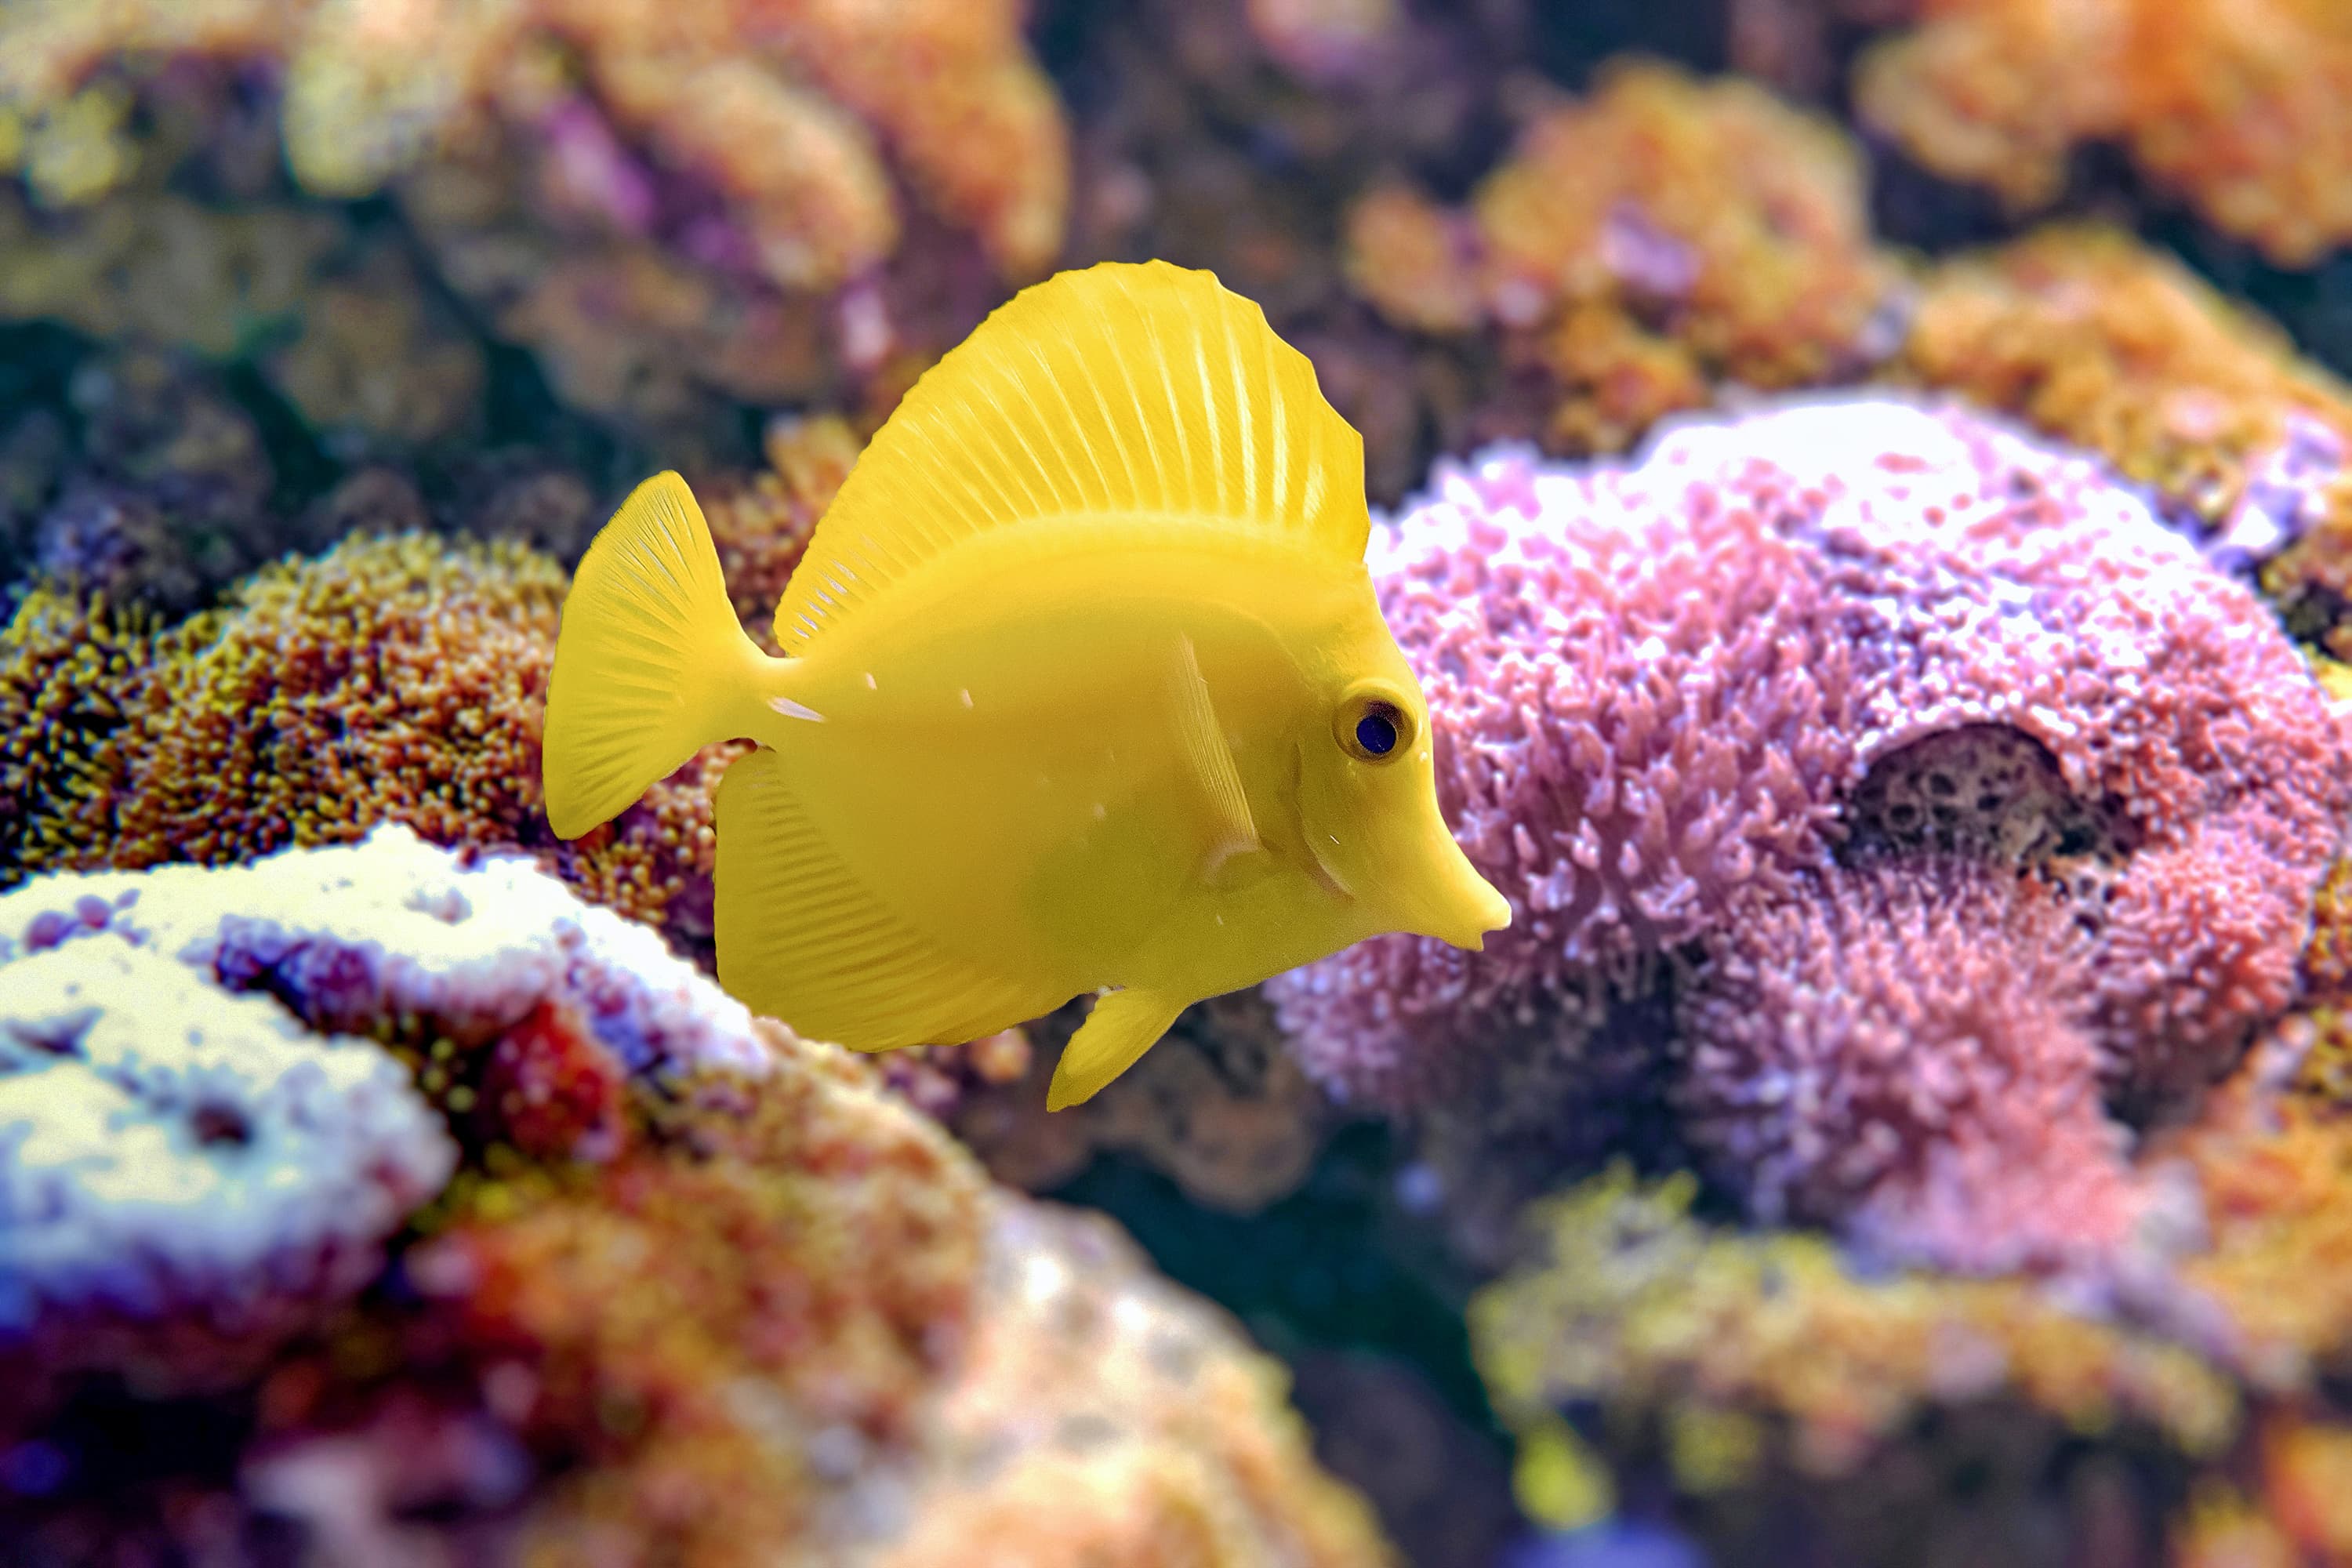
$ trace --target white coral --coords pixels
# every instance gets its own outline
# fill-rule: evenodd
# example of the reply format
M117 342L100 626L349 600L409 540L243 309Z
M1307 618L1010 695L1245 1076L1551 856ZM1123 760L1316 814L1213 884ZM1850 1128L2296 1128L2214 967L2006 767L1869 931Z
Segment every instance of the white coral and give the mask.
M266 1279L269 1293L308 1296L347 1293L373 1272L376 1246L448 1179L456 1151L397 1061L367 1042L313 1036L268 997L227 995L181 963L111 932L99 932L0 967L0 1330L27 1327L44 1305L104 1308L149 1316L191 1298L231 1307Z
M391 825L357 846L289 851L250 866L46 877L0 898L0 1331L23 1326L46 1304L163 1312L181 1304L347 1293L371 1274L381 1244L448 1179L456 1153L444 1127L395 1059L357 1034L388 1020L428 1020L436 1033L487 1040L552 998L577 1008L598 1038L635 1072L699 1064L758 1072L770 1061L747 1014L644 928L577 900L561 883L517 859L464 860Z

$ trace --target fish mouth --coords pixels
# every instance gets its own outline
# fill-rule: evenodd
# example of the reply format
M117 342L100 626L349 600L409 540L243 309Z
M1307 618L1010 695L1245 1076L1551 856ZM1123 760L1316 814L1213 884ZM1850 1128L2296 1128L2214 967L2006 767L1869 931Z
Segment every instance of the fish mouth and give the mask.
M1510 901L1480 874L1442 823L1433 837L1421 885L1431 891L1416 902L1405 929L1471 952L1484 951L1484 935L1508 928L1513 919Z
M1508 928L1513 917L1508 900L1465 862L1463 884L1450 889L1441 907L1431 910L1413 928L1416 932L1467 952L1484 952L1484 936Z

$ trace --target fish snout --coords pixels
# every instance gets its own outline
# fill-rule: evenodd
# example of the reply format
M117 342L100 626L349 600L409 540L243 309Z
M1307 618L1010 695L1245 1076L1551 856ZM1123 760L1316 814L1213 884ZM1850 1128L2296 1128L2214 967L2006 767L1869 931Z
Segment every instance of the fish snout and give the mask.
M1507 929L1512 918L1509 901L1476 870L1448 833L1431 874L1421 881L1425 893L1411 912L1406 929L1469 952L1483 951L1485 933Z
M1505 896L1473 872L1468 886L1452 901L1453 908L1446 919L1433 923L1433 928L1424 933L1470 952L1483 951L1485 934L1507 929L1511 922L1510 906Z

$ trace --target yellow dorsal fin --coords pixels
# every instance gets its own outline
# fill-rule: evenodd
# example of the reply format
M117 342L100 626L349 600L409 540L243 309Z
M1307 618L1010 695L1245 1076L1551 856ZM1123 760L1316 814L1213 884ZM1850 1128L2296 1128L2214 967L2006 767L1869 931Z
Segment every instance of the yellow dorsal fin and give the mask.
M776 635L794 652L909 572L982 532L1097 517L1144 516L1289 541L1323 558L1360 563L1368 535L1360 437L1321 395L1311 363L1274 333L1257 305L1223 289L1213 274L1161 263L1106 263L1056 276L1019 293L922 376L858 459L787 586L776 617Z

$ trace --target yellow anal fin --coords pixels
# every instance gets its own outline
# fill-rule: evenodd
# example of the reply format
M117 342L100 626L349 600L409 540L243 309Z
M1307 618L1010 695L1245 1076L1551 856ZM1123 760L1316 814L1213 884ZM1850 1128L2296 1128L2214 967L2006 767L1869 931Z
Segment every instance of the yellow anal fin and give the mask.
M615 816L707 743L747 734L766 657L743 632L731 605L707 522L688 487L676 472L665 472L639 485L597 536L583 557L563 606L549 688L542 753L546 812L558 837L576 837Z
M1108 262L1063 273L1020 292L921 376L859 458L786 586L775 620L776 634L795 652L906 575L982 532L1153 517L1177 527L1280 542L1316 560L1360 563L1368 536L1360 437L1322 396L1312 363L1272 331L1258 305L1224 289L1212 273L1167 265Z
M1047 1092L1047 1110L1057 1110L1087 1100L1131 1067L1166 1032L1189 1002L1184 998L1150 989L1121 989L1099 997L1088 1017L1066 1047Z
M1036 999L1014 981L993 976L940 949L881 902L815 828L793 794L782 757L764 746L730 763L716 798L715 932L719 979L724 988L755 1012L780 1018L802 1035L866 1051L974 1039L1045 1011L1063 998Z
M1210 876L1232 856L1258 849L1260 841L1235 759L1215 713L1213 700L1190 637L1180 637L1169 685L1186 762L1212 818L1210 841L1202 868L1202 875Z

